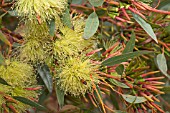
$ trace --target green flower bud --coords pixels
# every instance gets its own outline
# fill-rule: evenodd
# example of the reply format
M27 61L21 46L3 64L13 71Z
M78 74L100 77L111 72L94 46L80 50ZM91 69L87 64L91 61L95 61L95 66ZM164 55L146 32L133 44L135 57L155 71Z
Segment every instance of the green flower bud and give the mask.
M58 71L57 78L59 78L59 81L58 79L57 83L60 87L65 93L66 94L70 94L74 96L79 96L83 95L88 92L91 92L92 88L92 84L98 83L98 79L97 76L98 76L95 72L98 68L98 66L90 64L90 59L89 59L85 57L69 57L67 61L63 64L62 65L64 66L60 66L55 69Z
M49 21L50 20L56 17L56 15L60 15L64 9L65 9L67 4L67 0L17 0L16 5L15 3L16 7L17 8L15 8L18 13L19 16L30 19L30 20L39 19L43 22Z

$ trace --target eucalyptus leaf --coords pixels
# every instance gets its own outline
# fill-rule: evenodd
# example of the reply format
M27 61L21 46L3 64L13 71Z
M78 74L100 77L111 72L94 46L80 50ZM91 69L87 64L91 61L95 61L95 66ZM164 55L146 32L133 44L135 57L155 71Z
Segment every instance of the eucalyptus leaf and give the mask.
M128 113L126 111L116 110L114 110L114 113Z
M42 65L44 66L38 66L38 70L37 68L39 74L41 77L45 85L50 93L52 92L53 88L53 83L52 76L49 69L47 65Z
M15 11L17 10L11 10L13 11L8 11L8 14L12 15L10 16L18 17L19 16L17 12Z
M11 46L11 44L5 35L0 31L0 40L6 44L10 46Z
M128 88L130 87L125 84L114 79L109 79L110 82L116 86L123 88Z
M135 44L135 35L134 31L132 31L130 39L126 45L126 46L123 52L121 53L123 54L131 52L133 52L133 51Z
M134 96L126 94L122 94L123 99L130 103L134 103L134 104L146 102L148 100L143 97L135 96Z
M69 9L67 8L64 13L62 17L62 20L65 25L70 28L72 28L72 25L70 16Z
M23 103L31 106L36 108L40 110L46 110L48 109L43 106L35 102L23 97L18 96L14 96L13 98Z
M56 83L55 89L58 102L60 108L62 108L64 105L64 91L60 89L60 88Z
M49 29L49 33L51 37L54 37L55 35L55 28L56 28L55 24L55 20L53 18L48 24Z
M161 1L159 6L158 9L161 10L170 11L170 0L164 0L162 1Z
M6 85L10 86L4 79L0 77L0 84Z
M170 79L170 76L167 72L168 69L167 66L166 58L165 58L164 54L158 54L156 58L157 65L161 72L165 75Z
M145 20L138 15L134 13L132 13L132 14L134 18L139 24L147 33L152 39L156 41L157 44L158 42L157 38L150 24L145 21Z
M134 51L136 52L132 52L124 54L117 56L112 57L102 62L102 65L105 66L112 66L116 64L119 64L128 60L129 59L140 56L144 54L148 54L153 52L150 51Z
M99 20L97 14L94 12L90 14L87 19L85 26L83 37L84 39L88 39L93 36L96 32L98 28L99 24Z
M0 65L6 65L4 57L0 51Z
M117 73L117 74L122 75L124 71L124 66L125 65L121 64L117 67L115 68L117 69L115 69Z
M104 2L104 0L87 0L89 1L91 5L96 6L94 7L102 6Z

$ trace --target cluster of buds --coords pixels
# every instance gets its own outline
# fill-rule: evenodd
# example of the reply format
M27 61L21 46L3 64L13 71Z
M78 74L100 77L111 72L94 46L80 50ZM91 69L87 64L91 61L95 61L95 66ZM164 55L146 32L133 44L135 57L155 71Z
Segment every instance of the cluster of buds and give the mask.
M161 76L155 77L155 74L159 73L161 71L149 71L150 67L145 64L147 63L133 60L128 65L126 69L126 75L122 80L129 88L133 90L134 96L144 97L147 101L143 102L144 103L137 104L131 107L134 112L142 112L147 113L149 108L151 111L156 112L157 110L160 112L165 112L158 106L160 105L155 104L155 100L157 102L159 102L161 101L154 96L156 95L165 94L159 89L162 89L164 84L164 82L162 82L158 81L164 79L164 76Z

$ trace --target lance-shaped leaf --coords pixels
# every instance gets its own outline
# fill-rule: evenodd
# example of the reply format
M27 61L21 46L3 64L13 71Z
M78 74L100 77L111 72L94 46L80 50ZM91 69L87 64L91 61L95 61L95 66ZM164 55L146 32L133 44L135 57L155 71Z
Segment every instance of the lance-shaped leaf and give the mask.
M135 103L133 104L142 103L146 101L148 100L143 97L135 96L124 94L122 94L123 99L130 103Z
M83 37L84 39L88 39L93 36L96 32L98 28L99 24L99 20L97 14L94 12L89 15L87 20L85 26Z
M11 10L13 11L8 11L8 14L12 15L10 16L18 17L19 16L16 10Z
M112 66L116 64L119 64L128 60L129 59L140 56L144 54L148 54L153 52L150 51L134 51L136 52L132 52L124 54L117 56L112 57L102 62L102 65L105 66Z
M55 20L53 18L48 24L49 29L49 33L51 37L54 37L55 33L55 28L56 28L55 24Z
M11 46L11 44L4 34L0 31L0 40L6 44L10 46Z
M52 74L51 76L50 71L47 65L42 65L44 66L39 66L38 68L38 72L42 79L49 92L51 93L53 89L53 85Z
M23 103L31 106L36 108L40 110L47 110L45 107L35 102L23 97L18 96L14 96L13 98Z
M116 110L114 110L114 113L128 113L126 111Z
M170 1L168 0L164 0L160 2L158 9L161 10L170 11L170 6L169 8L170 4Z
M87 0L89 1L91 5L96 6L94 7L102 6L104 2L104 0Z
M156 59L157 65L161 72L165 75L170 79L170 76L167 72L168 69L167 66L166 58L165 58L164 54L160 54L156 56L158 57Z
M117 74L122 75L124 71L124 66L125 65L121 64L117 67L116 66L116 70Z
M144 19L143 21L143 17L142 19L139 15L132 13L132 14L134 18L139 24L147 33L150 37L158 43L157 37L156 36L151 26L150 27L150 23L149 25Z
M10 86L4 79L0 77L0 84L6 85Z
M64 13L62 17L62 20L65 25L70 28L72 28L72 25L70 16L69 9L67 8Z
M5 65L6 64L5 61L4 57L0 51L0 65Z
M116 86L123 88L128 88L130 87L125 84L114 79L109 79L110 82Z
M129 52L133 52L133 51L135 44L135 35L134 31L132 31L130 39L126 45L126 46L123 52L121 53L124 54Z
M56 83L55 89L58 102L60 108L62 108L64 105L64 91L60 89L58 85ZM57 82L57 79L56 80Z

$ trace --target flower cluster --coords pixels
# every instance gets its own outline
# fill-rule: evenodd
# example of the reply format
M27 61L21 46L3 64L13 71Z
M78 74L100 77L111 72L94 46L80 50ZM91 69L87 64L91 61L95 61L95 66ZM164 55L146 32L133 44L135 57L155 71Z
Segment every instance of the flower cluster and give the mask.
M97 76L98 76L95 72L95 70L98 70L98 67L91 64L90 60L87 58L82 56L78 58L74 56L75 57L70 57L66 60L64 65L62 67L58 67L57 70L59 71L57 77L60 79L56 82L65 93L66 94L70 94L74 96L78 96L85 95L85 93L90 92L91 92L92 88L92 84L96 84L98 83L98 79Z
M62 24L60 18L60 16L65 9L67 5L67 0L56 0L58 1L50 0L17 0L15 3L14 7L18 14L24 22L24 33L23 37L24 41L22 44L14 54L14 58L13 58L6 60L6 65L1 65L0 68L0 77L4 82L5 80L4 84L0 84L0 105L3 109L4 111L2 112L9 112L9 110L15 113L18 112L20 113L24 111L30 107L31 106L29 106L18 101L14 98L12 98L16 96L19 97L23 97L34 101L38 96L38 93L34 90L37 90L36 83L36 78L35 73L33 68L30 64L34 65L38 63L43 63L47 60L49 60L49 56L54 53L52 53L53 49L53 45L52 40L49 33L49 29L48 25L51 24L51 21L54 20L56 25L56 31Z
M17 61L14 61L6 60L6 65L4 66L0 66L0 78L4 79L7 83L5 84L0 84L0 105L5 107L2 107L5 109L6 107L10 108L11 107L15 107L11 110L17 110L15 111L21 112L27 109L29 106L22 103L12 98L12 96L19 96L27 98L33 97L31 98L37 98L38 95L39 94L34 91L25 90L27 89L25 88L35 87L36 85L36 79L33 73L33 67L28 64Z
M33 20L38 19L38 21L45 22L56 18L56 15L60 15L65 8L67 4L67 0L56 0L58 1L52 0L18 0L16 3L16 11L17 11L19 16L26 18L30 19L28 20Z
M86 40L82 38L83 30L83 28L85 24L85 22L83 18L76 18L76 17L72 19L74 30L65 26L64 26L59 29L60 31L60 36L59 38L55 40L54 47L54 57L57 63L57 65L52 66L55 70L54 76L58 78L56 83L61 87L59 88L65 92L65 94L70 94L74 96L80 96L84 95L88 92L92 92L92 86L93 84L97 84L99 82L98 79L96 71L98 70L99 66L95 65L91 62L90 58L86 56L86 53L93 49L93 40Z

